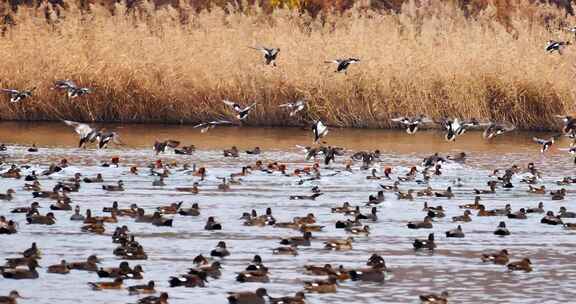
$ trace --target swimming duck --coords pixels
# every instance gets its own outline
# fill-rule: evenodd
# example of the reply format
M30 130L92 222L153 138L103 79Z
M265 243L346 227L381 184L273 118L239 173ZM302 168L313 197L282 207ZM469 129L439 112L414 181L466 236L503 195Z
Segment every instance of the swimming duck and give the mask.
M12 290L9 294L8 296L0 296L0 304L17 304L17 300L18 298L22 298L19 293L15 290ZM298 302L293 302L296 303Z
M363 235L368 236L370 233L370 227L367 225L366 225L362 227L346 227L345 230L347 232L356 235Z
M565 197L566 193L566 189L562 188L562 189L555 191L550 192L551 198L553 200L563 200Z
M494 210L486 210L485 206L483 205L481 205L479 210L477 214L477 216L497 216L497 212Z
M457 228L447 231L446 232L446 237L463 238L465 237L465 235L460 224L459 226L458 224Z
M87 259L86 261L80 262L72 262L67 264L68 268L70 269L86 271L97 272L98 270L98 266L99 260L97 256L95 255L90 255Z
M210 253L210 255L214 257L218 257L222 258L230 255L230 253L227 248L226 243L223 241L219 241L215 249L213 249Z
M32 202L30 206L28 207L18 207L11 210L11 213L19 213L34 214L38 214L38 208L40 208L40 206L38 202Z
M175 189L176 191L185 192L189 192L194 194L198 194L199 192L199 184L198 182L194 182L192 187L176 187Z
M132 268L130 267L128 262L124 261L120 263L118 267L100 268L97 272L98 276L101 278L111 278L122 277L132 272Z
M250 105L251 106L243 107L237 103L227 100L223 100L223 103L232 108L236 114L236 118L241 121L247 118L248 114L252 111L251 110L258 104L255 102ZM235 154L236 152L236 156L233 157L237 157L238 153L238 151L236 148Z
M168 293L164 292L162 292L159 297L155 296L149 296L142 298L138 300L138 304L168 304L168 300L169 296Z
M544 224L553 225L562 225L563 223L560 217L553 215L555 214L551 211L549 211L545 214L547 215L543 217L540 222Z
M529 188L528 192L531 193L540 194L544 194L546 193L546 189L544 185L543 185L540 187L534 187L528 184Z
M311 243L312 233L307 231L303 233L303 236L299 237L293 237L282 239L280 242L281 245L302 246L310 246Z
M84 177L83 182L88 183L100 183L104 181L102 175L103 174L98 173L95 178Z
M472 220L471 215L471 211L469 210L465 210L463 215L459 216L452 217L452 221L455 222L469 222Z
M193 203L191 207L192 208L187 208L185 209L181 208L178 210L178 214L180 215L187 216L199 216L200 214L200 210L198 204L199 203Z
M563 206L561 206L559 211L559 215L557 215L561 218L576 218L576 212L571 212L567 211L567 209Z
M176 214L178 210L179 210L183 203L183 201L181 201L177 203L171 203L171 204L167 206L163 206L157 207L157 210L163 214Z
M117 185L102 185L102 189L108 191L124 191L124 184L122 180L119 180L117 183Z
M10 269L0 268L0 272L4 278L9 279L13 279L17 280L24 279L36 279L39 277L38 273L36 269L39 265L35 259L30 259L28 262L28 269L14 268Z
M8 189L6 192L6 194L1 194L0 192L0 200L5 200L9 201L13 199L13 194L17 193L12 189Z
M399 187L398 187L400 183L397 181L392 185L386 185L380 184L379 186L383 189L387 191L398 191L399 189Z
M369 268L365 268L353 270L349 271L349 274L352 281L356 281L377 282L384 282L385 278L385 274L383 270L384 269L371 267Z
M288 296L276 298L270 297L269 298L271 304L305 304L305 296L304 292L299 291L292 297Z
M367 180L378 180L382 178L383 177L377 176L376 172L377 174L377 169L375 168L373 168L371 172L371 175L367 176L366 177Z
M327 275L327 276L336 274L336 270L333 268L331 264L325 264L324 266L306 265L304 267L306 273L310 275L322 276Z
M446 291L444 291L440 294L430 294L420 295L419 297L422 303L425 304L447 304L448 302L449 293Z
M26 217L26 220L28 224L29 224L52 225L56 223L54 213L50 212L45 215L38 215L34 214Z
M525 208L521 208L518 212L512 213L507 214L507 217L511 219L527 219L526 211Z
M92 233L97 234L104 234L105 232L105 227L103 223L101 222L95 222L97 223L92 223L84 225L81 227L81 231L84 232Z
M408 223L407 222L407 227L411 229L429 229L433 228L432 222L432 218L428 216L426 216L423 221L412 221Z
M38 180L34 180L32 184L26 184L23 186L23 190L28 191L41 191L41 185L39 181Z
M369 214L360 214L362 213L357 214L356 218L359 220L370 220L374 222L378 221L377 210L378 212L377 207L372 207L371 209L371 213Z
M68 274L70 271L67 264L65 260L62 260L60 264L57 264L49 266L47 270L48 273L63 274Z
M347 75L347 70L351 64L355 64L360 62L360 58L356 58L350 57L351 58L334 59L336 60L325 61L325 63L333 63L337 65L336 71L334 72L343 72Z
M236 281L241 282L258 282L265 283L269 282L268 272L258 271L243 271L236 276Z
M16 224L13 220L8 220L10 221L4 222L0 221L0 235L3 234L12 234L17 233Z
M93 290L122 289L123 283L123 279L121 278L116 278L114 281L110 282L88 282L87 284L92 287Z
M343 240L331 240L324 242L324 248L327 249L340 251L347 250L351 250L352 248L353 237L348 237L347 239Z
M506 265L508 263L509 259L509 254L507 250L506 249L502 249L502 250L495 252L486 253L482 254L481 260L484 262L490 262L496 264L502 265Z
M403 192L399 191L396 193L398 199L401 200L412 200L414 199L413 195L414 191L413 189L409 189L407 192Z
M130 295L145 294L149 294L156 293L155 286L155 282L152 280L147 283L148 284L130 286L126 289L128 289Z
M454 195L450 186L444 191L442 192L435 192L435 196L438 197L440 197L449 198L449 199L454 197Z
M313 213L309 213L304 217L295 217L293 218L293 222L299 224L299 225L306 224L314 224L316 223L316 219L314 214Z
M369 201L365 203L366 206L377 205L385 201L385 198L384 193L381 189L381 191L378 191L376 195L369 195L368 200Z
M543 206L544 208L544 206L543 202L539 202L538 207L527 208L526 211L526 213L543 213L545 212Z
M343 229L362 226L362 224L358 218L357 216L355 219L356 220L345 219L347 220L343 221L340 220L335 223L335 228L338 229Z
M227 149L223 150L223 153L224 157L239 157L239 152L236 146L232 146L232 148L231 149Z
M282 246L273 249L273 254L276 255L290 255L294 256L298 255L297 247L293 246Z
M255 147L254 149L245 151L246 154L251 155L257 155L261 154L261 150L260 147Z
M209 265L201 265L196 268L189 269L188 275L189 274L193 274L197 275L201 272L202 272L214 279L218 279L221 275L221 271L222 267L220 262L216 261Z
M298 230L303 233L308 232L321 232L324 227L325 226L317 225L301 224Z
M495 235L504 236L510 235L510 231L506 228L506 225L504 221L500 222L497 228L494 232Z
M214 217L210 216L208 218L204 228L206 230L222 230L222 225L219 223L215 221Z
M474 189L475 194L490 194L495 193L497 183L495 182L497 181L490 181L488 182L489 190L484 190Z
M426 249L430 250L434 250L436 247L436 245L434 241L434 234L430 233L427 239L417 239L413 242L413 246L415 250Z
M466 159L467 155L465 152L461 152L455 155L448 155L446 158L449 160L454 161L452 162L464 163ZM435 165L438 166L440 165ZM438 175L440 174L435 174Z
M434 194L434 192L431 187L428 187L425 189L417 192L417 196L433 196Z
M177 287L182 286L188 288L201 287L205 287L205 282L207 282L207 274L203 272L199 272L196 274L184 274L177 277L170 277L169 281L170 287Z
M512 262L507 265L507 268L511 271L518 271L531 272L532 270L531 263L530 259L526 258L523 259L519 261L513 262Z
M265 297L269 297L265 288L259 288L254 292L229 292L228 295L229 295L227 299L230 304L265 304L266 302Z
M335 293L337 288L337 278L334 276L329 276L327 280L304 281L304 289L309 292L320 293Z
M401 117L390 119L394 122L398 123L405 128L406 128L406 132L409 134L415 134L418 130L420 126L426 123L432 122L433 121L427 118L423 115L417 115L419 116L411 117Z

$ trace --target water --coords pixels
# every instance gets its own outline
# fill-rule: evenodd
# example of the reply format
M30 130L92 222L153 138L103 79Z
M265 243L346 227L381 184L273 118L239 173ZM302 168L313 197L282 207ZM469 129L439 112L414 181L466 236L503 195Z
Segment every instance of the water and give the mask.
M559 189L555 181L574 173L573 160L565 151L554 149L542 156L530 139L534 134L515 132L486 143L476 131L466 134L453 143L446 143L436 131L427 131L411 136L399 131L331 129L327 142L347 148L347 156L338 158L336 163L322 169L323 179L298 185L299 178L254 171L228 192L218 191L218 177L226 176L257 160L287 163L290 172L295 168L311 165L295 145L310 145L311 132L298 129L236 128L217 128L204 135L187 126L128 125L119 127L124 147L113 146L107 151L75 149L77 138L70 128L62 124L1 123L0 141L13 145L3 154L6 163L29 164L32 170L41 171L51 163L66 157L72 165L61 172L40 180L44 189L50 189L58 180L70 178L77 172L90 177L102 172L107 185L122 179L127 187L125 192L105 192L99 184L82 184L80 192L70 194L72 202L101 216L101 209L116 200L123 209L133 202L150 212L157 207L183 200L186 207L198 202L202 211L199 217L174 216L174 227L158 227L119 217L119 224L106 224L106 235L80 233L81 223L68 221L72 212L56 211L57 223L52 226L26 225L24 215L8 213L12 208L29 205L33 200L30 193L22 190L23 180L0 179L0 193L12 187L17 193L11 202L0 202L0 214L19 222L19 232L14 235L0 235L0 259L16 256L35 240L43 253L39 279L23 281L0 279L0 296L15 288L28 298L19 303L133 303L138 298L125 291L93 292L85 283L102 280L94 273L73 271L65 276L45 273L46 267L65 259L69 261L83 260L92 253L103 259L102 267L116 267L120 261L111 253L114 248L110 236L117 225L127 225L148 253L147 261L130 261L131 265L141 264L145 272L143 281L126 281L126 285L142 284L155 279L159 290L169 291L171 303L226 303L226 291L253 291L263 285L273 297L290 295L302 289L302 281L315 278L303 273L303 265L332 263L350 268L362 267L372 252L381 254L392 271L384 284L343 281L335 294L307 295L308 303L350 302L355 303L418 303L418 294L447 290L451 292L450 303L550 303L571 302L574 296L576 268L574 233L558 227L539 224L542 215L529 215L528 220L514 220L501 217L473 217L473 222L462 224L466 239L445 239L444 232L457 226L449 218L463 213L457 205L474 201L473 187L485 189L489 173L495 168L506 168L515 163L524 168L531 160L542 171L542 183L549 190ZM344 162L354 150L381 149L383 165L393 167L393 177L405 174L410 166L432 153L453 154L464 150L470 156L465 164L448 163L443 166L443 176L431 178L430 187L443 191L457 176L462 178L465 186L455 189L455 199L418 198L413 201L400 201L391 193L386 193L386 201L379 206L379 222L370 224L372 231L369 237L356 237L352 251L332 252L323 250L323 240L347 238L343 230L334 228L334 223L345 216L330 213L330 208L348 201L353 205L359 205L379 189L378 184L391 182L366 180L369 172L359 170L359 164L354 164L354 171L327 176L344 169ZM284 222L313 211L325 231L316 233L311 247L301 247L297 257L271 255L282 237L299 235L298 231L268 227L245 227L239 215L252 209L262 213L270 206L277 220ZM232 254L223 261L223 276L217 280L210 280L206 288L168 288L167 278L188 271L196 254L207 255L219 240L225 240ZM573 195L570 190L565 201L552 201L549 195L527 194L527 185L519 183L523 173L514 178L516 188L482 196L487 209L500 208L510 202L514 211L522 207L533 207L543 200L546 210L557 211L561 205L574 212ZM207 167L208 175L197 195L174 191L177 186L189 186L198 179L175 169L164 187L154 187L145 166L158 158L165 162L192 163ZM483 264L478 257L483 251L507 248L513 261L529 256L535 270L530 273L508 273L504 266ZM234 277L247 266L254 254L260 254L270 271L270 283L237 283ZM191 156L165 155L155 156L150 148L155 138L180 140L184 144L195 144L199 151ZM422 219L425 214L421 210L425 200L431 205L443 205L447 212L446 218L437 220L432 230L410 230L405 226L408 221ZM432 254L415 253L411 244L414 238L425 238L429 232L435 232L439 248ZM242 155L236 159L223 159L221 149L234 145L243 150L259 146L265 151L259 156ZM288 200L289 195L308 194L315 184L326 193L315 201ZM221 232L203 231L207 216L214 216L225 226ZM503 219L513 234L502 239L491 234ZM120 156L121 168L102 168L99 163ZM412 182L400 184L401 190L425 188ZM50 199L37 199L42 206L41 213L49 212ZM129 175L128 168L133 165L140 167L140 176ZM25 152L33 142L41 148L39 153ZM569 142L563 141L557 147L566 147Z

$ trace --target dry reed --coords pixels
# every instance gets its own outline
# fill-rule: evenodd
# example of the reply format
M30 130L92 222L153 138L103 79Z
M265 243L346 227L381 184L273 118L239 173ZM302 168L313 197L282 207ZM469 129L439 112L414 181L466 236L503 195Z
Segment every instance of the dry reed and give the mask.
M221 100L227 98L241 103L258 102L258 106L246 121L247 125L296 125L319 118L334 126L359 127L390 127L392 116L423 113L433 118L452 116L511 122L521 128L544 129L556 126L554 115L573 111L576 49L567 48L563 55L547 54L544 50L546 40L574 38L554 20L570 23L556 7L527 5L503 23L493 7L489 6L473 18L468 18L454 5L433 1L417 6L412 2L406 3L398 14L355 9L314 18L294 10L280 9L265 14L256 7L241 13L217 8L197 13L190 8L152 10L141 2L138 9L127 12L125 6L117 6L113 17L108 10L94 5L88 14L71 6L57 19L51 7L21 8L14 18L15 23L0 40L0 86L15 88L37 87L34 98L18 104L11 104L4 98L0 104L0 120L50 120L65 119L88 121L192 123L231 115ZM56 79L70 79L95 89L95 94L69 101L62 93L49 88ZM261 44L281 48L277 68L264 65L261 54L247 47ZM297 119L290 118L278 104L304 97L309 103L309 110ZM334 72L335 67L323 61L348 56L360 57L363 62L351 67L347 75ZM545 22L543 16L556 16ZM46 11L51 21L46 23Z

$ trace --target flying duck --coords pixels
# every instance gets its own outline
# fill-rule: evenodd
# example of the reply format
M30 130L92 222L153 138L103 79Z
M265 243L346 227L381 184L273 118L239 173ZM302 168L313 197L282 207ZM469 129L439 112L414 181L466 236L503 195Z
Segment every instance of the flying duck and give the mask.
M351 58L341 59L337 59L329 61L325 61L325 63L333 63L337 65L337 68L335 72L344 72L346 75L348 67L352 64L355 64L361 61L359 60L361 59L349 57Z
M67 92L67 96L70 98L74 98L86 95L90 93L92 93L92 89L83 87L78 87L73 81L69 80L59 80L55 81L53 89L65 90Z
M549 40L548 42L545 50L549 53L552 53L557 50L558 54L562 55L562 49L569 45L571 45L571 42L569 41L561 41Z
M423 115L418 115L420 116L412 117L407 117L405 116L391 119L392 121L400 124L404 127L406 128L406 132L409 134L415 134L420 126L421 125L425 123L432 122L431 120L427 118Z
M13 103L17 103L32 96L32 92L37 88L35 87L32 88L28 90L5 89L0 89L2 91L10 96L10 102Z
M499 123L490 122L488 126L484 131L483 134L483 138L486 139L491 139L496 136L499 135L509 132L515 129L515 125L497 124Z
M536 137L534 137L532 138L534 142L535 142L541 146L541 152L543 153L549 150L550 148L554 143L557 136L553 136L548 139L543 139Z
M251 48L262 52L265 60L266 65L270 65L271 64L276 67L276 60L280 50L279 48L256 47L249 47Z
M302 100L296 100L298 101L281 104L280 103L279 107L286 108L289 110L290 110L289 116L291 117L293 116L304 109L306 105L306 101Z
M236 113L236 118L240 120L244 120L249 115L250 111L258 104L255 102L250 105L251 106L243 107L237 103L230 101L225 99L224 101L223 99L223 103L231 107Z
M225 120L213 120L215 121L211 121L198 124L193 127L194 128L201 128L201 133L205 133L219 125L228 125L232 124L232 122Z
M321 121L319 120L315 122L312 128L312 129L314 136L314 143L317 143L321 138L325 137L328 133L328 129L327 126Z

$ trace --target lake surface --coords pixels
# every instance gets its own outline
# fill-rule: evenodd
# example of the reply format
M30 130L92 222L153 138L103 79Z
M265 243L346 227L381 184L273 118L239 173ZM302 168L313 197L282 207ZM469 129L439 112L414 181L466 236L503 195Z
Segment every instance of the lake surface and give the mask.
M362 268L372 253L382 254L391 272L383 284L346 281L341 283L336 294L308 294L307 303L418 303L418 294L449 290L451 303L570 303L576 295L576 233L559 227L540 224L541 214L530 214L527 220L515 220L504 217L476 217L474 210L472 222L462 224L466 237L462 239L447 239L443 233L457 226L449 219L464 212L457 205L473 202L473 188L487 189L486 183L493 169L504 169L516 164L524 170L512 179L516 187L481 196L487 209L502 208L509 202L515 212L522 207L534 207L542 200L546 210L557 212L561 205L576 212L574 201L576 186L564 186L569 192L564 201L552 201L550 196L527 193L528 185L520 183L528 162L533 162L543 175L539 184L550 190L560 189L554 182L575 173L573 159L564 149L570 144L566 138L543 155L531 139L534 135L545 137L550 134L514 132L486 142L479 132L468 132L453 143L445 142L439 131L424 131L412 136L400 131L331 129L326 141L331 145L345 147L347 155L338 157L333 165L322 166L322 179L300 184L298 177L255 171L226 193L218 190L219 179L257 161L286 163L290 172L312 164L295 145L311 145L312 135L309 130L270 128L217 128L204 134L188 126L137 125L107 126L121 133L123 146L111 146L105 151L76 149L77 137L72 128L60 123L0 123L0 143L9 144L8 151L0 152L4 162L0 171L6 171L11 163L31 165L24 173L46 169L50 163L66 158L71 165L60 172L40 179L43 188L48 191L60 180L71 178L77 171L90 178L101 172L107 185L122 179L125 184L125 192L106 192L97 184L82 184L80 191L69 194L74 205L92 209L96 215L117 200L123 209L135 202L149 213L157 207L180 201L187 207L197 202L202 210L199 217L174 216L174 227L158 227L121 217L118 224L106 224L106 235L81 233L82 223L69 221L72 211L56 211L57 222L54 226L26 225L24 214L10 214L11 209L39 201L44 215L52 201L48 199L33 199L30 192L22 190L24 180L0 179L0 193L12 188L17 191L12 201L0 201L0 214L19 222L18 234L0 236L0 259L16 256L36 241L42 252L40 279L17 281L0 278L0 296L15 288L28 298L18 303L135 303L138 299L124 291L91 291L86 282L105 281L93 273L74 271L64 276L46 273L46 267L64 259L71 261L83 260L93 253L102 259L102 267L117 267L120 261L112 252L115 247L110 236L117 225L127 225L150 256L147 261L130 261L131 266L141 264L145 272L143 281L126 281L127 285L141 284L154 279L158 289L170 293L170 303L227 303L226 291L252 291L264 286L272 296L287 296L303 289L303 281L318 278L304 274L303 265L332 263L350 268ZM366 180L369 171L360 170L360 163L354 163L352 172L344 171L344 163L354 151L376 149L382 151L381 163L375 165L381 175L384 167L392 167L394 180L435 151L445 155L465 151L469 156L465 164L448 162L442 166L442 176L432 176L429 186L439 191L446 189L457 178L462 178L463 186L454 188L454 199L427 197L412 201L398 200L394 193L386 193L386 200L378 206L379 222L369 224L373 232L367 237L356 237L351 251L336 252L323 250L323 240L347 238L345 231L334 227L335 221L345 219L344 215L331 213L331 208L346 202L363 206L369 195L379 191L379 184L392 184L387 180ZM260 214L270 206L277 221L284 222L311 212L317 216L317 224L325 226L324 231L314 233L313 246L300 248L297 257L272 255L272 248L278 247L280 238L301 235L298 231L269 227L247 227L238 217L254 208ZM193 266L192 259L199 254L208 255L220 239L227 242L231 255L223 260L223 276L217 280L210 279L206 288L168 288L168 277L183 273ZM207 167L208 177L200 183L200 193L196 195L175 191L176 186L189 186L199 179L175 168L163 187L151 186L155 178L146 166L158 159ZM479 259L482 252L505 248L510 252L512 262L527 256L532 260L534 271L530 273L508 272L504 266L484 264ZM261 255L270 272L270 283L237 283L234 277L247 266L255 254ZM446 210L446 218L435 220L433 229L412 230L405 227L408 221L421 220L425 215L421 208L426 200L431 206L442 205ZM155 139L172 139L197 146L194 155L154 154L151 147ZM432 254L417 253L411 248L414 238L424 238L431 232L435 232L438 249ZM221 150L235 145L242 151L259 146L264 152L258 156L243 154L238 158L223 158ZM289 200L289 195L310 195L312 186L319 186L325 194L315 200ZM213 216L223 224L223 230L211 232L203 229L207 216ZM492 233L500 221L505 221L512 234L506 237L497 237ZM116 156L120 158L120 167L102 168L100 164ZM422 189L427 186L411 182L400 184L400 190ZM130 166L139 166L140 175L132 175L128 173ZM39 146L39 153L30 153L26 150L32 144Z

